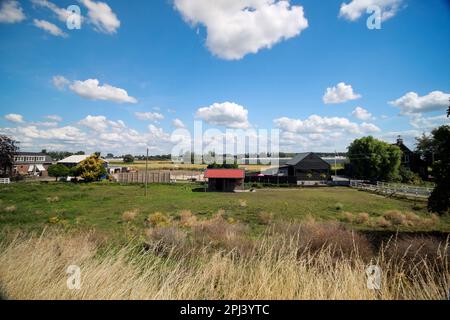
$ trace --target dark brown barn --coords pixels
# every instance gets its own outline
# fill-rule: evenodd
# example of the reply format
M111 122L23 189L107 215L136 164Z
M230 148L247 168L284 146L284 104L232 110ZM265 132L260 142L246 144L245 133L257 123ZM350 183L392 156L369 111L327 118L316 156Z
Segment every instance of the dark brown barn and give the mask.
M315 153L310 152L308 153L302 153L298 154L292 159L288 161L284 167L280 168L280 170L287 171L287 176L295 176L299 180L328 180L330 177L331 165L325 161Z
M238 169L208 169L205 173L205 178L209 179L208 180L208 191L213 192L233 192L236 190L243 190L244 186L245 171Z

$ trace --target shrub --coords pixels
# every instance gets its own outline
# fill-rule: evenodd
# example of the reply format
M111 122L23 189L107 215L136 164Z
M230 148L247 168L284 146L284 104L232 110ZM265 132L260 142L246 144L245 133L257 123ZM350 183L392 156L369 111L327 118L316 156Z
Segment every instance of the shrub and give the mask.
M365 224L369 222L370 218L369 214L364 212L363 213L359 213L355 219L355 222L358 224Z
M184 247L186 241L187 235L184 231L174 226L159 226L147 229L145 233L150 243L149 246L152 247L153 245L153 249L159 252L164 251L171 250L175 248L180 249Z
M450 265L450 255L448 249L448 244L431 237L408 237L401 239L396 239L388 243L382 249L386 260L395 265L400 266L404 266L409 273L414 273L421 272L428 268L435 268L439 271L443 271L441 266Z
M405 215L400 212L401 211L395 210L389 210L384 213L383 216L386 220L390 221L393 225L398 225L396 226L402 225L406 225L407 220Z
M341 211L344 207L345 206L341 203L336 203L335 208L337 211Z
M342 220L345 222L352 223L354 219L353 214L350 212L343 212L342 215Z
M195 215L194 216L190 210L182 210L179 214L180 222L180 226L185 227L190 227L194 226L197 222L197 219Z
M203 245L208 244L215 246L221 245L227 248L235 248L247 233L248 227L240 223L229 224L220 214L216 214L213 218L200 222L192 228L192 233L194 241Z
M152 226L166 226L170 224L170 218L166 215L160 212L156 212L154 213L149 215L147 219L146 218L146 223L147 223Z
M302 224L281 222L274 225L274 232L280 234L289 239L293 239L297 242L299 252L306 252L315 253L327 248L332 249L332 255L336 258L344 257L348 258L356 254L365 259L370 259L373 255L372 247L368 239L359 233L347 229L343 226L337 223L332 222L324 223L310 223Z
M264 211L259 213L259 218L262 224L267 225L271 224L273 220L274 216L274 214L270 212L271 213L267 212Z
M132 221L136 218L139 213L139 210L135 209L131 210L129 210L122 213L122 220L126 222L128 222Z
M387 228L392 226L392 223L388 220L382 216L383 217L378 217L375 222L375 225L382 228Z

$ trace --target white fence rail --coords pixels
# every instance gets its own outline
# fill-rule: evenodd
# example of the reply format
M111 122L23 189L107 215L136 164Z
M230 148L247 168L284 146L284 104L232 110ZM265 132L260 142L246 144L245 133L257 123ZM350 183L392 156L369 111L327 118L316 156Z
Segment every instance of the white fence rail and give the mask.
M0 184L10 184L10 178L0 178Z
M365 190L388 195L396 195L394 194L403 195L417 197L429 197L433 190L432 188L418 187L410 186L406 185L377 182L377 184L370 184L364 183L357 181L351 181L350 185L352 187Z

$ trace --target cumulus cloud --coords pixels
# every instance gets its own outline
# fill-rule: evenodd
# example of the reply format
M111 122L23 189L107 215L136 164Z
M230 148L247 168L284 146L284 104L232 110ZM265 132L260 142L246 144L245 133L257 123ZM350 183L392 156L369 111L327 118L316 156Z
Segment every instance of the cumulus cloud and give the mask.
M235 103L229 102L222 103L215 103L208 107L204 107L197 110L196 117L203 120L209 124L228 127L231 128L238 128L245 129L250 126L248 119L248 110L242 106Z
M162 114L155 112L135 112L135 115L137 119L141 120L154 121L156 122L164 119L164 116Z
M371 113L365 109L361 107L356 107L354 111L352 112L352 116L358 119L363 121L367 121L373 119L373 117Z
M434 91L424 96L420 96L414 92L410 92L396 100L389 102L392 105L400 108L402 114L410 114L428 112L443 110L447 108L450 98L450 94L439 91Z
M120 20L118 19L116 15L112 10L110 6L104 2L99 1L97 2L89 0L79 0L88 10L87 17L88 15L89 20L94 26L97 31L108 34L112 34L116 33L121 24Z
M49 1L45 0L31 0L32 3L36 6L46 8L50 10L55 14L59 21L66 23L68 16L69 18L70 13L65 8L61 8Z
M94 116L90 115L71 125L60 127L46 127L42 125L44 123L18 123L16 127L9 128L0 127L0 133L12 136L21 143L22 150L39 150L43 149L52 150L63 150L74 151L83 150L89 153L96 151L119 153L128 153L143 154L147 148L159 154L165 153L169 153L173 145L168 134L164 130L153 125L148 126L147 130L140 132L134 129L127 127L122 120L113 121L104 116Z
M81 97L93 100L106 100L115 102L120 103L137 103L137 99L131 96L129 96L126 90L108 85L110 84L99 85L99 80L95 79L89 79L84 81L74 81L69 87L70 89Z
M186 128L185 124L179 119L177 118L172 120L172 124L174 127L179 129Z
M119 131L124 128L126 128L126 127L125 123L121 120L115 121L108 120L105 116L96 116L88 115L88 116L77 123L80 125L86 127L94 131L101 132L105 131L108 129L110 129L114 131Z
M382 15L381 17L383 22L384 21L396 15L400 8L403 0L352 0L348 3L342 3L341 6L339 16L344 18L350 21L355 21L359 19L362 15L366 13L369 7L375 6L381 9Z
M60 90L66 89L65 88L69 83L70 85L70 81L63 76L59 75L55 76L53 76L52 81L53 85Z
M351 100L355 100L361 98L361 95L354 93L353 89L351 85L348 85L343 82L342 82L331 88L327 88L325 95L323 97L323 102L326 104L338 104L346 102Z
M305 17L303 7L292 5L288 1L264 0L175 0L173 4L187 22L194 26L201 24L206 27L207 32L206 47L215 55L226 60L238 60L250 53L256 53L263 48L270 48L278 42L297 36L308 27L308 22Z
M8 24L16 23L20 22L26 19L25 15L21 6L19 2L14 0L6 0L1 2L0 7L0 23L10 23Z
M364 122L360 124L355 123L346 118L340 117L323 117L316 115L312 115L306 119L294 119L286 117L279 118L274 120L275 126L281 130L280 142L283 148L288 152L311 151L333 151L337 149L344 150L353 139L362 135L373 134L382 131L376 125Z
M34 19L33 22L34 25L39 28L49 33L54 36L64 37L64 38L68 36L67 33L63 32L59 27L54 24L49 22L45 20Z
M24 123L23 116L19 114L8 114L3 117L8 121L15 123Z
M442 115L430 117L425 117L421 114L413 114L410 119L410 123L414 128L421 129L431 130L431 129L443 124L450 124L450 120L446 115Z

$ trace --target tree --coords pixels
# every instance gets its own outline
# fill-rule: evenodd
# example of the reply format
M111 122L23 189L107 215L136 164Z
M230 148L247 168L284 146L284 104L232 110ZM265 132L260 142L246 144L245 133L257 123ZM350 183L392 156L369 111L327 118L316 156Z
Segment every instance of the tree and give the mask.
M123 162L126 163L133 163L134 161L134 157L130 154L128 154L123 157Z
M65 177L69 176L70 170L70 169L65 166L61 164L55 164L57 165L52 165L48 167L48 172L49 176L57 178L56 179L56 181L61 177Z
M114 154L110 153L108 153L106 157L109 158L114 158Z
M399 170L401 162L401 155L402 153L399 147L376 139L370 136L354 140L348 148L348 156L353 173L356 177L376 181L391 181L399 179Z
M10 137L4 135L0 135L0 175L8 176L12 176L12 170L14 163L14 157L20 148L16 145L19 143Z
M94 154L83 161L75 168L73 172L78 174L75 176L79 176L88 182L94 181L98 181L101 177L106 175L106 170L104 166L104 162L98 155Z
M432 131L433 147L435 151L435 162L433 163L432 170L433 175L436 186L428 200L428 208L430 212L435 212L441 214L449 213L450 207L450 134L450 125L444 125Z
M432 136L426 135L424 132L421 137L416 137L416 153L418 153L423 160L426 161L427 165L430 166L433 164L433 157L435 152L434 147L433 139Z

